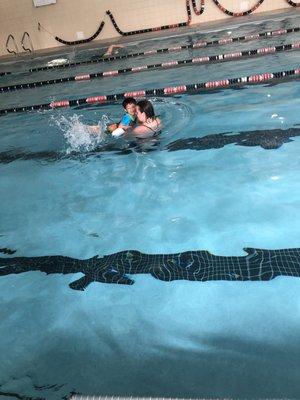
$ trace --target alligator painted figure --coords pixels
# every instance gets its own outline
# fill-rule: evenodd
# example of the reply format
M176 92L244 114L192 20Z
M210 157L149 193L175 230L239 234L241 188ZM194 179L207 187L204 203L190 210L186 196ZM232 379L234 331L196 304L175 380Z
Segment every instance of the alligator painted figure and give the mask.
M212 134L201 137L187 138L179 139L166 146L169 151L175 151L188 149L189 150L202 150L222 148L227 145L234 144L239 146L256 147L260 147L266 150L274 149L278 149L285 143L291 142L293 137L300 136L300 129L294 128L283 130L280 129L268 130L246 131L235 134L221 133L223 134Z
M0 276L23 273L33 271L40 271L49 274L58 273L62 274L81 273L85 276L69 284L70 288L77 290L83 290L92 282L110 283L131 285L135 282L130 275L141 274L148 274L157 279L168 282L175 280L205 281L212 280L246 281L269 280L282 275L300 277L300 248L276 250L266 250L251 248L245 248L246 256L218 256L205 251L189 251L173 254L147 254L134 250L123 251L109 255L93 257L89 259L82 260L64 256L22 257L0 258Z
M183 138L170 143L164 147L160 147L159 137L153 140L151 146L149 146L149 140L143 140L121 143L117 141L102 144L100 147L90 151L82 153L74 151L69 153L56 151L51 151L29 152L21 149L17 149L6 151L0 153L0 163L10 163L19 160L31 160L53 162L65 159L74 159L79 160L91 157L99 157L101 153L110 152L120 155L126 155L135 152L146 152L153 151L158 149L170 151L189 150L199 150L218 149L231 144L242 146L253 147L257 146L267 150L280 148L285 143L291 142L293 137L300 136L300 128L291 128L284 130L279 129L269 130L246 131L238 133L225 133L211 134L199 137Z

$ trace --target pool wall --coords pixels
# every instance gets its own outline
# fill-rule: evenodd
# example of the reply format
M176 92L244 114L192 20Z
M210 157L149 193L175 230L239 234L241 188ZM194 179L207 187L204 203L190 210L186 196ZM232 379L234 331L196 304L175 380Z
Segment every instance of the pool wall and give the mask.
M298 3L288 0L251 0L239 1L237 6L235 0L163 0L146 0L142 1L132 0L92 0L87 2L79 0L60 0L55 4L39 7L35 7L32 0L0 0L0 56L7 56L6 41L9 34L14 36L19 52L24 52L20 44L23 33L28 32L35 50L40 50L62 46L54 37L57 37L69 42L80 41L84 42L91 37L93 41L120 37L120 30L124 33L133 33L147 29L158 30L162 27L174 27L220 20L243 14L265 12L294 7L296 13ZM188 18L188 9L190 9L190 18ZM112 16L117 25L113 25ZM112 14L106 14L109 9ZM43 29L38 29L40 23ZM14 48L12 41L10 45Z

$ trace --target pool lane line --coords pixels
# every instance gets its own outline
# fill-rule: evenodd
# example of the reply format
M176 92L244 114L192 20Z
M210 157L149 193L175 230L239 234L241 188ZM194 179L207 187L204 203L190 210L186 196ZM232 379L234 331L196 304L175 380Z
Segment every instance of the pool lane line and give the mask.
M193 44L184 45L166 48L157 49L117 56L102 58L96 60L92 60L82 61L54 66L47 66L34 68L21 72L36 72L55 69L61 69L77 67L77 66L109 62L114 61L128 59L137 57L142 56L150 56L158 54L165 53L175 52L187 50L214 46L219 45L224 45L237 42L250 41L257 40L263 38L267 38L285 35L287 34L296 33L300 31L300 27L293 27L293 28L273 30L274 31L267 31L255 34L251 34L243 36L237 37L228 37L216 40L208 41L198 41ZM0 72L0 76L2 76L21 73L17 72L7 71L9 72Z
M44 86L63 83L87 81L95 79L112 78L118 75L125 74L143 72L150 70L162 69L168 69L176 67L199 64L207 64L221 62L226 62L243 58L249 58L268 55L278 52L296 50L300 50L300 42L290 44L277 46L273 46L250 50L209 56L195 57L191 59L180 60L176 60L160 63L122 69L89 74L85 74L61 78L32 82L0 87L0 93L2 93L27 89L32 89Z
M180 94L192 94L213 89L222 89L249 84L256 84L272 82L279 79L296 78L300 78L300 68L276 72L268 72L242 77L217 80L198 83L188 84L145 90L139 90L115 94L94 96L77 99L53 101L49 103L45 103L29 106L17 107L6 109L0 109L0 116L10 113L26 112L35 110L39 111L68 107L75 107L80 105L99 104L118 101L128 97L139 97L164 96Z

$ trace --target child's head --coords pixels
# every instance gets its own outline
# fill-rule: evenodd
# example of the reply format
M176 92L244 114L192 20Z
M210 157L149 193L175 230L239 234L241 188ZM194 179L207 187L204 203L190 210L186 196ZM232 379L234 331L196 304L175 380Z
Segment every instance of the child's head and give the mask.
M127 113L131 115L135 115L136 113L136 104L137 104L136 100L132 97L127 97L129 98L124 99L123 104L122 102L123 107Z

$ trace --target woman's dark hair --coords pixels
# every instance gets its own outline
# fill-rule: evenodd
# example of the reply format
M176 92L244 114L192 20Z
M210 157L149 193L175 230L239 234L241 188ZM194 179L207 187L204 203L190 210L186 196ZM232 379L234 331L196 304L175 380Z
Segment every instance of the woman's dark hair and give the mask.
M141 112L141 113L145 113L146 117L148 118L155 119L155 115L153 106L152 106L151 102L145 99L146 100L141 100L137 102L137 106L138 106Z

